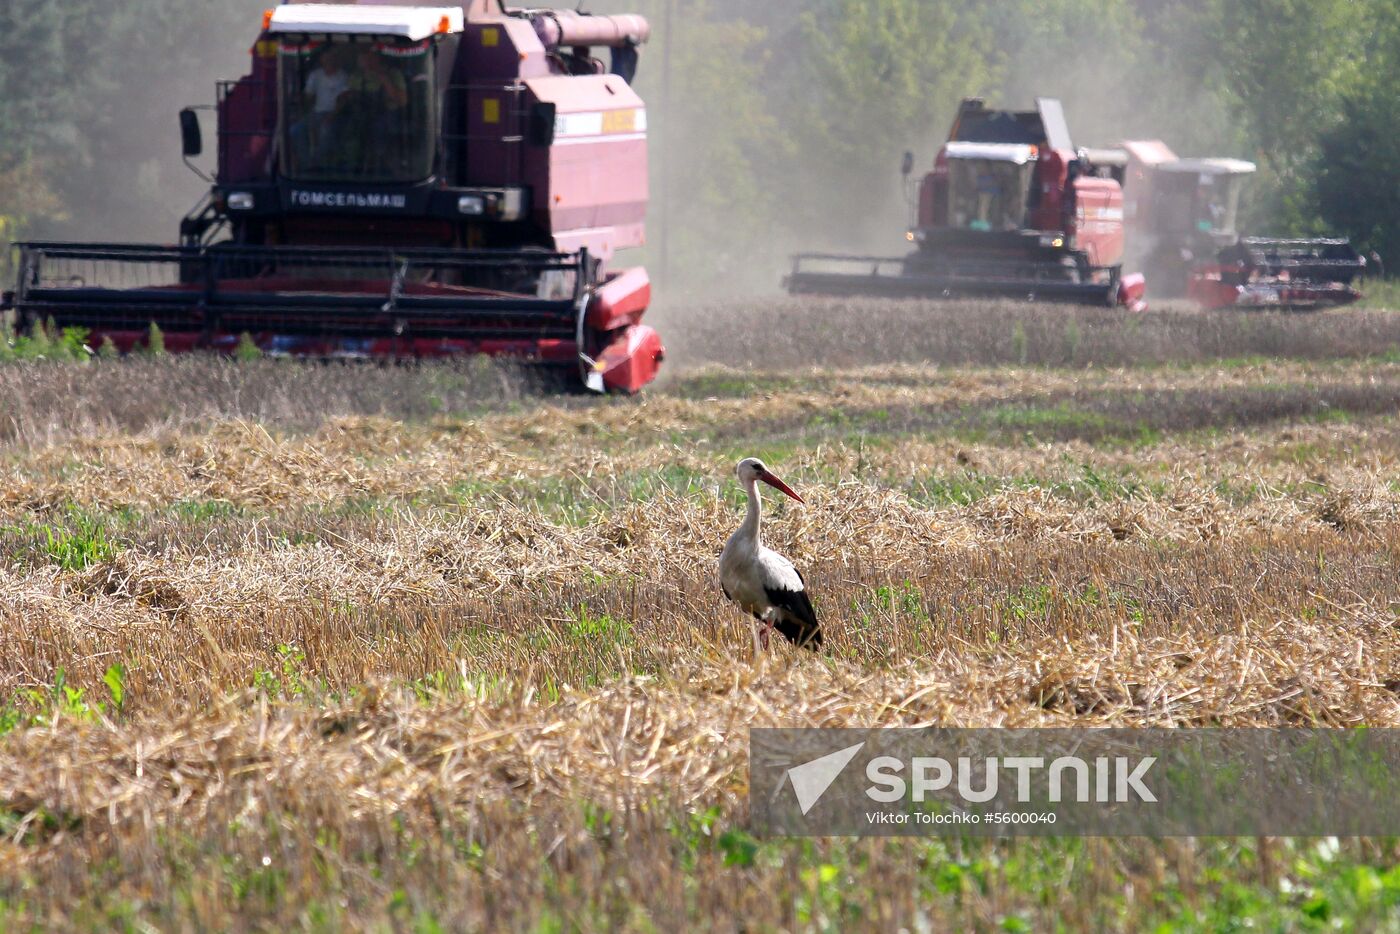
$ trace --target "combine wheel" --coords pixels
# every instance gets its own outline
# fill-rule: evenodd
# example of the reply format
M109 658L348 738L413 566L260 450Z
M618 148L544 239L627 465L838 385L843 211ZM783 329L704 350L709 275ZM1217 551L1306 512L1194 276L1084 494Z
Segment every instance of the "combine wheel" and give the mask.
M1109 280L1105 303L1110 308L1118 306L1119 300L1119 295L1121 279L1121 266L1115 266L1110 268L1109 273Z

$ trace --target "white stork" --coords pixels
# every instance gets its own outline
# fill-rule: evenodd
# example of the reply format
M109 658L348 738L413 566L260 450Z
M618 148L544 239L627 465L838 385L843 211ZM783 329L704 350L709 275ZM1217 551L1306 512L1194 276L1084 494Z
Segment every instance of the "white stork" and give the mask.
M758 640L767 648L769 634L774 628L793 644L813 650L822 644L823 635L799 572L787 558L765 547L760 538L761 502L756 483L760 480L799 502L805 502L757 458L746 458L737 465L736 476L749 497L745 520L724 546L719 563L720 582L725 596L757 619L762 626Z

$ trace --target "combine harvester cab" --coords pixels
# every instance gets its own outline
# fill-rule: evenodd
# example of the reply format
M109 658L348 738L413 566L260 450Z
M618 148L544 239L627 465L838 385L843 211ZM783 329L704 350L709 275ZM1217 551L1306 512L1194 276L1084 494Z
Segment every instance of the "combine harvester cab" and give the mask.
M808 253L796 256L785 284L791 293L939 298L1001 296L1034 300L1144 308L1145 281L1141 275L1123 276L1124 221L1122 188L1109 167L1095 165L1084 151L1075 150L1059 101L1041 98L1033 112L989 110L981 100L965 100L932 171L918 185L917 220L906 236L918 249L902 259ZM912 156L905 157L905 176L912 171Z
M635 392L654 378L665 352L658 334L641 322L651 295L645 270L609 268L616 251L642 245L647 199L646 110L629 84L650 29L642 17L509 9L493 0L475 0L470 5L442 7L290 3L266 12L248 76L218 87L217 168L208 197L182 222L180 246L32 243L19 245L20 276L12 300L22 326L51 319L58 327L80 327L128 352L158 325L169 349L231 351L246 334L266 353L312 357L419 358L484 352L574 370L590 389ZM196 113L188 109L180 114L186 159L203 149ZM611 50L610 68L591 55L600 46Z
M1346 239L1284 240L1241 236L1237 229L1241 195L1257 167L1251 162L1227 158L1181 159L1163 141L1125 141L1120 152L1125 162L1125 182L1130 254L1144 265L1161 295L1190 298L1209 310L1233 307L1308 310L1350 304L1363 296L1352 284L1365 271L1366 261Z

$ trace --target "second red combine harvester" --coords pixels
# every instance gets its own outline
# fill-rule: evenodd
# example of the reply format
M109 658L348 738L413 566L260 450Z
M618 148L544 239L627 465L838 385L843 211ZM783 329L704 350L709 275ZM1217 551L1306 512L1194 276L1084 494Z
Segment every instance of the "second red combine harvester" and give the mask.
M412 358L471 353L512 356L577 372L580 382L594 390L636 391L653 379L665 351L656 332L641 322L651 294L645 270L609 268L616 251L642 245L647 198L646 110L630 84L649 27L643 18L508 7L496 0L433 8L381 1L375 5L288 3L266 13L247 77L219 85L216 172L209 195L182 223L180 246L34 243L20 244L20 276L11 300L22 326L51 321L59 328L79 327L125 351L140 345L156 325L170 350L229 350L249 338L265 352L303 356ZM202 146L196 113L181 113L185 157L199 156ZM592 56L594 48L611 49L610 68Z
M907 235L917 249L903 258L810 254L797 255L785 284L791 293L939 298L995 296L1044 301L1144 307L1144 277L1122 274L1125 241L1123 195L1119 182L1075 148L1059 101L1040 98L1035 111L1019 112L989 109L981 100L965 100L932 170L918 186L917 221ZM905 174L912 172L912 156L906 156Z
M1112 163L1125 187L1130 253L1143 264L1153 283L1154 293L1167 297L1187 296L1206 308L1268 308L1310 310L1348 304L1362 297L1353 282L1365 272L1366 260L1343 238L1291 239L1244 237L1237 231L1241 194L1257 167L1251 162L1228 158L1181 159L1161 140L1123 142L1121 150L1105 150L1098 156L1104 164Z

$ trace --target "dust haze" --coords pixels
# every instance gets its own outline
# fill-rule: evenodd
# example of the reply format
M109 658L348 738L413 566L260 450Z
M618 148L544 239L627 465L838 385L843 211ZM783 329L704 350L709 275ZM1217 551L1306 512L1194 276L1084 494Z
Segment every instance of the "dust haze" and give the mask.
M636 85L650 108L653 193L649 248L640 255L660 284L659 318L716 295L759 296L777 294L792 252L821 251L898 256L908 251L904 235L911 218L918 179L930 169L953 118L959 95L949 94L932 108L933 118L918 125L882 125L859 158L833 163L814 148L782 155L780 163L749 164L761 187L779 195L767 213L750 220L763 228L755 237L687 195L698 178L723 186L714 157L724 146L677 145L675 123L695 107L687 98L687 76L674 66L685 46L704 42L715 27L738 22L761 29L762 89L781 137L794 129L787 121L802 103L801 97L784 97L784 80L796 58L808 54L798 18L816 5L788 0L757 4L725 16L719 11L740 9L734 2L687 3L682 0L601 0L589 6L599 13L638 11L652 19L653 39L645 50ZM960 92L1008 109L1031 109L1037 96L1062 99L1076 146L1104 146L1132 138L1163 138L1182 155L1236 155L1229 117L1199 74L1189 74L1185 57L1167 48L1153 61L1141 62L1126 49L1117 23L1097 21L1088 4L1051 4L1065 9L1044 14L1061 32L1052 46L1004 28L993 37L990 79L966 84ZM813 201L832 200L831 193L859 193L859 209L825 211ZM905 150L915 153L915 171L908 185L902 181L898 167ZM739 255L730 246L738 239L749 247ZM668 102L667 60L672 59Z
M183 106L213 107L217 81L237 79L249 72L249 51L259 32L265 0L200 0L179 7L168 19L144 24L138 39L126 39L101 68L94 91L75 116L57 187L65 208L59 215L35 219L34 237L98 241L175 243L180 219L202 199L209 187L181 159L178 113ZM215 166L216 128L213 110L200 110L205 153L192 162L209 175Z
M794 63L807 53L799 18L814 5L790 0L743 7L727 0L597 0L586 7L598 13L640 12L653 22L653 41L644 49L637 85L651 113L652 197L648 247L618 260L645 263L657 284L659 322L699 299L775 295L794 251L835 251L897 256L905 253L912 187L900 178L899 163L905 149L916 154L914 182L931 164L952 119L956 96L937 103L927 124L882 126L856 159L822 159L819 145L779 152L761 145L763 137L733 139L768 120L764 133L778 141L794 141L802 90L793 86ZM173 243L180 219L208 188L180 159L177 112L184 105L213 105L217 81L243 76L264 3L238 0L218 8L203 3L149 44L166 43L168 54L133 55L123 68L116 103L79 135L62 186L65 216L47 218L34 233L40 237ZM1104 145L1127 137L1162 136L1182 153L1228 154L1227 120L1171 61L1134 62L1111 40L1111 29L1072 9L1063 26L1072 54L1038 47L1021 36L999 35L992 77L963 89L1002 107L1029 108L1037 95L1062 98L1077 145ZM730 38L748 43L736 60L757 78L729 89L732 99L703 101L696 82L723 68ZM201 111L206 153L194 163L211 172L216 139L213 111ZM706 122L751 107L727 122Z

